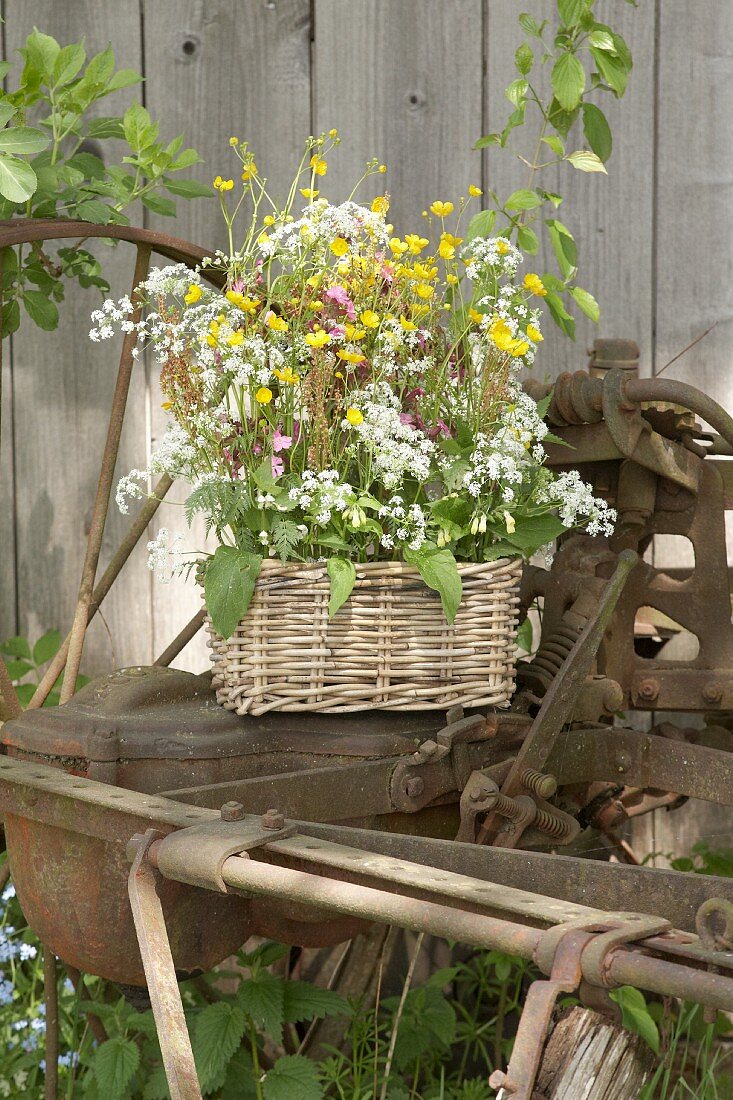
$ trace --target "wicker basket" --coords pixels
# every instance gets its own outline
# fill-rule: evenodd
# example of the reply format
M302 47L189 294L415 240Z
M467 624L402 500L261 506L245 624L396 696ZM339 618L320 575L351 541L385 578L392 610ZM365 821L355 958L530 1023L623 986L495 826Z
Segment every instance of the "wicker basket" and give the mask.
M438 595L425 585L416 569L400 563L374 562L357 566L357 581L350 597L332 619L328 621L329 579L325 565L289 563L267 558L263 565L248 613L225 643L207 620L217 701L238 714L260 715L269 711L344 713L369 709L410 710L443 709L457 702L470 706L506 706L513 692L516 657L515 641L521 561L514 558L459 566L463 584L463 598L452 627L447 626Z

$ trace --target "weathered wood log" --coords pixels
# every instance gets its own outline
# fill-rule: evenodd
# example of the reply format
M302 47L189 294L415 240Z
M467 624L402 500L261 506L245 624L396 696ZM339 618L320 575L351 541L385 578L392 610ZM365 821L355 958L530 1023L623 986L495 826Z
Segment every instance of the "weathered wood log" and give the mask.
M576 1007L560 1019L546 1045L536 1084L536 1100L637 1100L645 1083L650 1079L655 1064L653 1054L643 1040L602 1015L588 1009Z

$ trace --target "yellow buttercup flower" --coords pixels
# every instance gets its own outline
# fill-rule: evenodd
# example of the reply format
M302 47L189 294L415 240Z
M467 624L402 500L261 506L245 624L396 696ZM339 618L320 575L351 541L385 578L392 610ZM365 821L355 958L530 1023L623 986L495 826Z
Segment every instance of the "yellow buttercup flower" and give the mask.
M354 407L349 407L346 411L346 420L353 426L357 426L363 422L364 417L360 410Z
M317 198L320 192L318 190L314 190L310 188L299 188L300 192L303 197L308 200L313 200Z
M444 242L456 247L463 242L463 238L455 236L448 232L443 232L440 237L441 243Z
M414 275L416 279L423 280L432 280L438 275L438 266L425 264L416 263L414 267Z
M471 319L474 323L479 324L483 321L485 315L472 307L469 310L469 315Z
M258 403L267 404L271 402L273 398L273 392L267 387L260 387L255 394L255 398Z
M430 206L430 211L435 215L441 217L449 216L454 211L454 204L449 201L445 201L435 200Z
M244 165L241 176L242 180L246 182L257 176L257 167L253 159Z
M263 219L263 224L266 226L271 226L275 223L276 219L273 215L266 215Z
M315 312L323 308L323 302L318 299L313 299L308 304L308 309Z
M329 130L328 134L329 138L333 140L337 138L339 132L337 128L333 128Z
M239 141L238 137L233 136L229 138L229 144L233 147L238 145Z
M528 351L530 346L528 342L517 339L513 341L511 346L508 350L512 357L521 357Z
M533 343L543 342L544 338L539 330L536 326L529 324L527 327L527 335Z
M202 290L200 286L196 284L191 284L187 292L184 296L184 302L188 305L194 304L200 300L202 296Z
M314 153L310 160L310 166L315 174L322 177L327 173L328 167L326 160Z
M241 292L231 290L226 292L226 297L229 302L237 307L243 312L249 314L255 313L259 304L259 301L246 296Z
M390 249L395 257L400 258L409 249L409 245L396 237L390 238L389 245Z
M335 256L340 257L344 256L348 252L349 248L348 242L342 236L338 236L330 243L329 247L331 251Z
M450 285L456 285L459 281L458 277L454 274L451 273L446 275L446 282Z
M430 305L426 302L422 302L413 304L412 309L412 313L416 316L422 316L430 311Z
M306 334L305 341L308 345L314 348L322 348L331 342L331 335L323 330L319 330Z
M455 255L455 246L447 242L441 240L438 251L441 258L445 260L453 259Z
M213 187L221 192L225 192L233 189L234 185L233 179L225 180L220 176L217 176L213 182Z
M288 366L282 369L275 369L274 373L278 380L289 385L295 385L300 379L300 375L294 372L290 366Z
M417 325L413 322L407 319L404 315L400 315L399 321L401 326L405 332L415 331L417 329Z
M338 358L339 358L345 362L352 364L359 364L365 360L365 356L357 352L348 351L344 349L340 349L337 353Z
M416 285L415 290L418 296L423 299L429 299L434 293L434 287L425 282L421 282Z
M348 322L344 327L347 340L357 342L364 338L366 334L365 328L357 328Z
M468 186L468 191L471 196L475 197L483 195L483 192L481 188L472 184Z
M410 253L417 256L429 243L428 239L423 238L416 234L405 234L405 241L409 248Z
M363 325L371 329L378 327L380 320L379 316L374 310L367 310L361 313L360 318Z
M510 328L506 321L499 319L495 319L491 324L489 330L489 335L498 349L509 352L514 342L514 338Z
M227 340L228 346L233 347L242 346L244 339L244 333L240 330L235 330Z
M267 313L266 322L267 326L273 331L282 332L288 331L288 325L286 321L271 310Z
M257 243L261 245L268 243L271 239L267 233L263 231L257 238Z
M523 280L523 286L533 294L543 297L548 293L540 277L535 273L528 273Z
M380 164L378 168L378 172L381 174L385 174L387 171L387 166L384 164Z
M506 255L510 250L510 246L508 241L502 237L497 240L497 250L500 255Z
M165 411L169 411L173 407L173 403L170 401L166 401L161 404L161 408Z
M389 198L386 194L382 196L377 196L372 200L371 207L371 211L385 216L388 211L390 204Z

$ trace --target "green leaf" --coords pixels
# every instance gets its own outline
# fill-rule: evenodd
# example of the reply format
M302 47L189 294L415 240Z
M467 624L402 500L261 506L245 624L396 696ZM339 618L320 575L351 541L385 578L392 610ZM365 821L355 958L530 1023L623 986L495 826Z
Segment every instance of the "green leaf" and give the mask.
M29 672L33 670L34 666L29 662L20 658L13 659L5 660L8 675L13 682L22 679Z
M284 1020L295 1023L316 1018L321 1018L331 1015L345 1015L349 1013L349 1007L346 1001L338 994L331 990L323 989L308 982L289 980L283 985L284 1001Z
M560 138L556 135L550 135L542 138L543 143L547 144L550 149L558 156L564 156L565 150L564 144Z
M36 687L33 683L16 685L15 690L20 703L23 708L27 707L35 693ZM48 705L51 698L55 693L51 692L44 706ZM55 702L58 703L58 697Z
M152 123L149 112L139 104L133 104L126 112L123 118L123 127L125 138L133 151L139 153L153 144L157 136L158 127Z
M607 170L601 159L593 152L585 150L578 150L568 155L565 159L577 169L584 172L599 172L607 174Z
M29 316L39 328L45 331L53 331L58 326L59 314L57 306L42 290L25 290L22 294L23 304Z
M540 28L535 19L530 15L526 13L521 13L518 18L519 24L526 33L534 37L538 37L540 34Z
M143 78L139 73L132 69L121 69L112 76L105 88L105 95L132 86L141 82Z
M110 206L98 200L86 200L77 205L74 212L79 219L96 224L106 224L110 221L111 210Z
M466 241L469 242L475 239L489 237L493 230L496 219L496 210L482 210L474 215L468 225L466 235Z
M197 1069L204 1092L211 1083L219 1078L231 1057L240 1045L247 1023L245 1013L239 1005L223 1001L205 1006L196 1017L192 1038L192 1045Z
M517 243L519 248L528 254L535 255L539 249L539 241L537 236L533 229L527 226L519 226L517 234Z
M558 0L557 4L560 17L562 22L565 27L574 27L579 23L589 6L589 0Z
M26 638L19 636L15 636L0 644L0 653L17 657L32 659L31 648Z
M533 641L533 629L531 619L527 616L518 629L516 639L517 646L523 651L531 654Z
M554 515L550 513L522 518L515 517L516 527L515 532L505 534L504 538L523 552L526 556L530 556L540 548L550 543L566 530L566 526Z
M350 596L356 580L356 571L353 563L346 559L338 557L331 557L327 564L327 569L330 579L330 597L328 609L329 618L332 618Z
M49 630L38 639L33 648L33 659L38 666L42 665L53 657L58 651L61 645L61 633L57 630Z
M130 1039L117 1036L104 1042L96 1049L92 1061L92 1067L98 1084L102 1092L108 1095L108 1100L114 1100L122 1094L139 1066L140 1054L138 1046Z
M474 144L474 149L481 149L493 145L501 144L501 135L498 133L492 133L479 138Z
M601 50L615 52L615 47L613 37L608 31L601 29L596 29L589 34L588 39L589 45Z
M570 293L573 298L585 315L589 317L594 323L598 323L600 316L600 309L596 300L588 291L576 286L571 289Z
M532 49L528 43L524 42L517 49L515 53L515 66L522 76L526 75L531 71L534 60L534 55Z
M462 583L455 558L447 548L439 549L428 545L418 550L405 549L404 554L405 561L417 568L427 586L438 592L448 625L453 624L462 596Z
M554 321L561 331L571 339L575 340L575 322L573 318L566 310L561 297L556 291L548 290L545 300L551 315ZM547 287L549 279L546 274L541 277Z
M179 171L193 166L203 161L194 148L186 148L169 166L171 171Z
M262 971L240 983L236 996L237 1002L247 1015L251 1017L258 1029L262 1030L277 1043L282 1042L282 1026L284 1018L284 981L266 971Z
M578 106L585 89L585 72L581 63L573 53L565 52L558 60L553 67L551 79L552 87L555 97L562 108L567 111L571 111Z
M161 181L162 185L171 193L184 198L211 197L216 194L212 187L206 184L193 180L186 179L182 180L174 180L164 176Z
M6 102L0 102L0 128L5 127L10 120L17 112L17 108L12 103Z
M141 197L143 205L152 212L161 215L170 217L175 216L176 211L176 207L174 202L166 197L153 194L147 194Z
M19 329L20 321L20 308L17 299L11 299L3 303L1 317L2 339L12 334Z
M536 191L525 189L520 189L513 192L506 201L505 206L506 210L518 210L516 211L530 210L536 208L542 204L542 200Z
M545 223L547 227L553 249L555 253L563 278L568 278L577 267L577 247L571 233L563 223L556 219L547 219Z
M204 584L206 605L215 631L226 641L233 633L239 621L246 613L253 595L262 560L259 556L228 546L219 546L207 565Z
M58 54L54 63L52 79L53 86L57 87L67 84L78 74L86 59L86 51L82 42L64 46Z
M548 111L548 119L552 126L565 138L574 123L578 113L578 106L569 111L564 109L560 104L556 97L552 98Z
M120 139L124 138L124 129L121 119L114 117L101 117L90 121L87 133L89 138L105 139L110 138L115 138Z
M254 1068L250 1054L244 1047L240 1047L229 1062L227 1067L225 1079L221 1090L217 1095L218 1100L257 1100L257 1093Z
M24 47L21 51L26 61L24 75L29 72L48 81L52 79L55 62L60 52L61 48L58 42L50 36L42 33L35 27L33 31L28 37Z
M525 79L521 78L511 82L505 90L505 94L507 98L515 107L519 107L524 100L528 90L528 83Z
M37 185L37 179L33 168L26 162L10 155L0 155L0 195L5 198L15 203L23 203L35 193Z
M612 152L612 137L610 127L602 110L593 103L583 103L582 107L583 115L583 127L585 136L593 152L605 163L610 157Z
M591 46L590 50L599 73L603 80L615 93L619 97L624 94L628 79L628 69L620 57L615 56L606 51Z
M142 1096L142 1100L169 1100L170 1094L166 1075L165 1068L161 1063L147 1075L143 1089Z
M657 1055L660 1050L660 1041L658 1028L648 1010L644 996L639 990L629 986L622 986L611 991L608 996L620 1006L622 1017L622 1024L629 1031L640 1036Z
M263 1078L263 1089L265 1100L322 1100L324 1095L317 1065L306 1057L298 1055L287 1055L279 1058Z

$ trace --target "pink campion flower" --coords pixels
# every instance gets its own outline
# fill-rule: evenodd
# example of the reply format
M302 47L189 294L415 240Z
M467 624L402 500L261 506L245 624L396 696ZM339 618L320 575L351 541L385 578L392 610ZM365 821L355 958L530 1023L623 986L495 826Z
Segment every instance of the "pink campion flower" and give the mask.
M297 419L293 421L292 436L292 440L296 443L298 442L300 435L300 423Z
M408 413L399 413L399 419L402 424L406 425L411 427L415 425L415 415Z
M291 447L293 441L291 436L288 436L280 432L279 428L275 430L273 437L273 451L276 453L287 450Z
M336 284L326 290L324 296L331 301L335 302L345 310L349 320L354 321L356 317L354 304L343 286Z
M262 453L262 449L261 445L257 444L255 444L252 449L254 454L258 455Z
M341 338L345 337L345 329L343 326L331 321L327 321L329 335Z
M241 277L237 277L232 283L229 289L235 292L244 292L246 285L245 281Z
M434 440L440 435L442 435L448 439L451 435L451 431L449 427L442 419L438 418L436 423L427 434L430 438Z
M277 477L281 476L284 472L284 464L282 459L273 455L271 458L272 476Z

